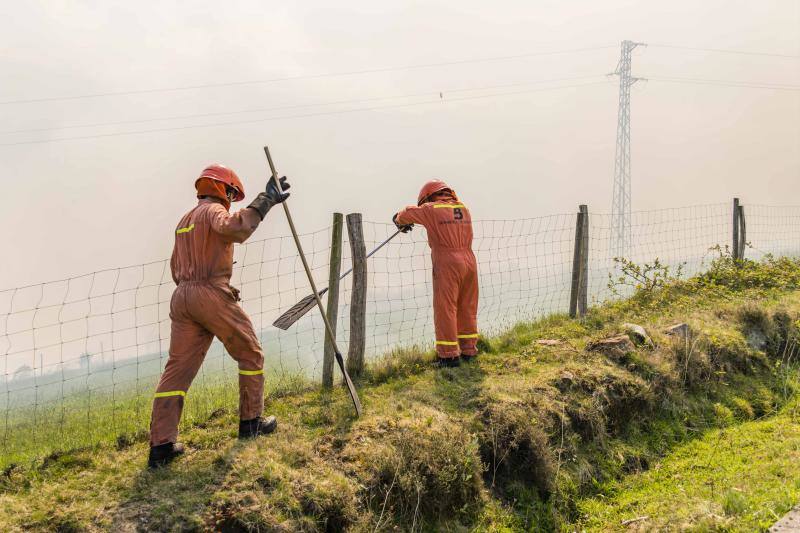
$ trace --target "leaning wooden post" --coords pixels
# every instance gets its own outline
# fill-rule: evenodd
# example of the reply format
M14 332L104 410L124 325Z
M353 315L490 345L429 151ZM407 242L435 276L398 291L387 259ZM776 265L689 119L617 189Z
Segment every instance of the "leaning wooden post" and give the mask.
M739 225L740 227L739 218L740 213L739 206L739 198L733 198L733 217L732 226L733 230L732 241L732 257L735 261L740 259L739 250Z
M589 249L589 217L587 205L581 205L579 209L583 219L582 228L580 281L578 305L578 316L582 317L585 316L588 308L588 271Z
M339 300L339 280L341 268L343 223L343 214L334 212L333 217L331 250L329 266L329 277L326 314L334 333L336 332ZM322 381L323 387L333 387L334 349L332 341L326 336L324 347L324 351Z
M353 276L350 309L350 331L349 348L347 358L347 369L351 376L357 376L363 373L366 333L367 268L366 251L363 234L362 217L361 213L352 213L347 215L347 224L353 267Z
M584 218L584 209L586 206L581 205L579 214L577 214L572 273L572 279L570 297L570 306L569 311L570 317L575 318L578 312L578 304L581 286L581 272L583 263L582 258L582 252L584 244L583 232Z

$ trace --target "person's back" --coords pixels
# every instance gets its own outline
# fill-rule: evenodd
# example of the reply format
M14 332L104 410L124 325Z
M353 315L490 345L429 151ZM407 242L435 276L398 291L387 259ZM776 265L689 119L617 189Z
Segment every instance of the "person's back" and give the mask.
M434 320L436 332L436 349L440 364L451 366L458 364L459 358L469 359L477 355L477 315L478 293L477 262L471 247L473 236L471 212L443 181L434 180L426 184L420 192L417 206L408 206L395 215L393 219L400 229L405 229L414 224L421 224L426 228L432 259L433 270L434 308Z
M289 195L280 192L272 183L248 207L233 214L229 213L230 203L244 198L243 186L233 171L219 165L211 165L196 182L198 205L181 218L175 230L175 241L171 262L172 277L177 285L170 303L171 332L169 358L155 393L151 423L149 467L163 466L183 452L183 445L177 444L178 426L185 397L214 337L218 338L239 365L240 413L239 437L244 438L270 433L278 425L274 416L263 418L263 353L249 318L238 304L238 291L229 285L233 263L233 244L245 241L256 229L272 206L285 200Z
M176 237L171 262L172 275L176 284L189 281L205 281L227 287L232 274L233 254L233 243L243 243L255 230L261 221L257 212L250 209L231 215L225 208L221 201L211 196L199 200L198 205L183 216L176 227L175 233Z
M471 249L473 235L471 214L468 208L456 198L450 197L427 202L420 206L406 208L399 213L397 217L404 218L411 217L426 228L429 245L434 252L441 250L462 250ZM414 211L413 216L410 210Z

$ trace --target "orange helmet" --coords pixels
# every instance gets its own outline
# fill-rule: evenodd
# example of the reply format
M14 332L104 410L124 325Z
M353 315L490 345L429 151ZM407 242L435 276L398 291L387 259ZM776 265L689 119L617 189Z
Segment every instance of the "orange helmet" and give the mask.
M203 178L208 178L222 183L232 188L237 192L233 202L244 200L245 196L244 188L240 180L234 171L220 164L212 164L207 167L196 180L195 187L197 187L197 182Z
M418 206L423 204L430 196L436 193L444 190L448 190L453 192L451 188L444 182L440 180L434 179L424 184L419 193L418 198Z

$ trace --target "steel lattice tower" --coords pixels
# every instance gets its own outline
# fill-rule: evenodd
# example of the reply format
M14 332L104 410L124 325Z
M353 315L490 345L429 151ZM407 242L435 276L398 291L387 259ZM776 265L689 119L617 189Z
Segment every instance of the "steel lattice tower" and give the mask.
M632 52L636 47L645 44L626 40L621 42L621 52L619 62L613 75L619 75L619 103L615 161L611 238L611 250L615 257L626 257L628 252L631 239L630 231L631 225L631 174L630 151L630 87L641 78L631 77L631 62Z

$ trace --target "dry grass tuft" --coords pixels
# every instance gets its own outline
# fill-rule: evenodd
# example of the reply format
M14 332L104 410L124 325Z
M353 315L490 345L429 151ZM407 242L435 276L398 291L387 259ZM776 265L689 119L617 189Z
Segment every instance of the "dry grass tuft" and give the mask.
M342 452L342 457L363 486L364 498L376 519L376 530L390 519L399 520L413 528L421 525L422 521L453 518L471 514L481 504L483 485L482 480L483 466L478 455L478 445L473 437L462 425L451 420L440 412L419 406L411 417L397 418L379 418L363 423L355 429L352 439Z
M479 433L480 453L487 467L486 476L488 487L501 489L511 483L523 483L535 487L542 499L548 497L555 488L556 458L553 449L549 444L548 432L541 421L548 419L536 412L529 402L498 402L487 405L481 416L482 429Z

